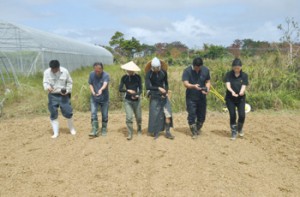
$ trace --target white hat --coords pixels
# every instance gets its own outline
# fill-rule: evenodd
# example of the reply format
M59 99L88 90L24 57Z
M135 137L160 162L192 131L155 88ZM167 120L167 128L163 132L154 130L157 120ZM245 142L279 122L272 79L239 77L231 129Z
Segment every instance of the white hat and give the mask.
M161 65L160 60L156 57L154 57L151 62L151 66L154 67L160 67Z
M131 61L121 66L121 68L128 71L132 71L137 72L141 70L133 61Z

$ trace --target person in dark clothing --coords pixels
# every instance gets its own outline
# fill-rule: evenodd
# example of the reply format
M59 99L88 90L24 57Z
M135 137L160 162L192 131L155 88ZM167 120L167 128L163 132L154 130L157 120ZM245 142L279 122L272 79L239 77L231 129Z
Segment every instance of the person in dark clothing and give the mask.
M171 105L168 96L168 92L169 88L168 83L168 76L166 71L161 68L161 63L159 59L155 57L151 62L151 69L146 74L145 83L147 91L149 91L150 102L149 105L149 114L148 131L156 140L159 136L159 133L165 129L166 129L166 137L169 139L174 139L174 136L170 133L170 128L173 127L172 118L172 114Z
M226 75L226 87L227 89L225 98L230 117L231 137L232 141L236 139L237 133L242 137L244 136L243 127L245 119L245 103L246 97L245 90L246 92L246 87L248 84L248 75L242 71L242 63L240 59L237 58L233 60L232 65L232 71L227 72ZM238 125L236 122L236 109L237 107L238 115Z
M140 69L134 62L130 62L120 67L126 70L127 74L123 75L119 86L119 91L125 93L124 105L126 114L126 123L128 131L128 135L127 140L131 140L133 136L133 115L134 113L137 123L137 127L138 135L142 134L141 126L142 122L142 116L141 107L140 96L142 92L142 81L140 75L139 75L134 72L140 71Z
M187 118L190 129L192 133L192 138L195 139L201 134L201 129L205 121L206 115L206 110L207 106L206 97L210 89L210 73L207 67L203 65L203 61L199 56L193 60L193 65L185 69L183 73L182 78L183 83L186 88L186 106L188 114L188 118Z

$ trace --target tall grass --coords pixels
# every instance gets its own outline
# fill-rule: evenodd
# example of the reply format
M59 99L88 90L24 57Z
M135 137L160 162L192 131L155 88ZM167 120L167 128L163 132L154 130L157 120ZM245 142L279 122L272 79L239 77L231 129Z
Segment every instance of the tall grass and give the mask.
M297 65L292 68L286 66L285 61L275 55L271 55L266 57L241 58L244 64L243 69L249 76L250 85L247 89L247 102L255 109L274 109L278 110L285 109L300 109L300 87L299 68L297 71ZM47 92L44 91L42 85L42 73L37 74L29 77L24 77L20 76L19 79L21 85L19 89L14 89L7 97L4 108L4 115L8 117L17 115L38 114L43 114L48 113L47 104ZM71 101L75 111L83 111L85 112L90 110L90 94L88 82L89 73L93 70L92 66L81 68L71 73L73 80L73 91ZM185 110L185 89L181 81L181 77L183 70L189 65L175 65L169 67L168 73L169 77L169 83L172 94L171 100L173 111L178 112ZM231 63L232 59L226 58L215 60L204 60L205 64L211 70L211 83L220 94L225 95L225 90L224 79L225 73L231 69ZM120 65L112 65L110 66L105 66L104 70L110 74L111 81L109 85L110 97L110 110L118 110L122 109L122 96L118 91L119 82L122 76L126 73L120 69ZM224 104L210 93L207 98L209 110L221 110ZM144 87L144 67L148 60L142 59L134 60L142 69L140 73L143 80ZM145 86L142 98L142 108L147 111L149 102L145 95Z

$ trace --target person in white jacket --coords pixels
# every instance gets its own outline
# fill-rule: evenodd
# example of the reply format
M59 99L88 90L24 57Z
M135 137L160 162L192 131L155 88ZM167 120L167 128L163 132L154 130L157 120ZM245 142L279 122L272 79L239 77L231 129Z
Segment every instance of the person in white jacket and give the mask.
M70 101L70 97L72 90L72 79L67 69L60 67L60 64L58 60L51 60L49 64L49 68L44 71L43 82L44 90L48 92L48 109L50 113L50 117L51 123L53 129L53 133L52 138L57 138L59 134L58 110L59 106L60 107L62 114L67 120L71 135L76 135L76 131L74 127L72 118L73 114L73 110Z

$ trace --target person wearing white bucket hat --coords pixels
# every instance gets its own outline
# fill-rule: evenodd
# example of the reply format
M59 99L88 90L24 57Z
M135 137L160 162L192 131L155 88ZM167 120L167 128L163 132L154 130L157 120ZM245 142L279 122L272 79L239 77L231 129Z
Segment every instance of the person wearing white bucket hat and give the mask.
M173 127L171 105L168 96L168 91L169 87L168 82L168 76L166 70L161 69L161 61L156 57L151 60L151 69L146 73L146 77L145 82L147 91L149 91L150 102L149 105L149 114L148 131L156 140L159 136L159 133L165 129L166 131L166 138L170 139L174 139L174 136L170 132L170 128Z
M135 117L137 124L137 129L138 135L142 135L141 123L142 125L142 116L140 100L140 95L142 92L142 81L140 75L134 73L140 71L140 68L132 61L128 63L121 66L121 68L125 70L128 74L123 75L121 79L119 87L119 91L125 93L124 105L126 114L126 123L128 131L128 135L127 140L131 140L133 137L133 113Z

